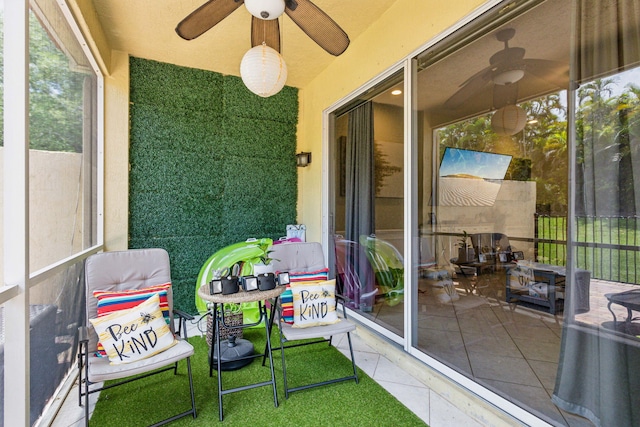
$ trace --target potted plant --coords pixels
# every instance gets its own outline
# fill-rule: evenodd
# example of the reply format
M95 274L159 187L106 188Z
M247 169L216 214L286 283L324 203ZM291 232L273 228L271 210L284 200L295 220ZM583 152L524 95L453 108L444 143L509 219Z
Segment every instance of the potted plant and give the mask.
M463 236L459 239L458 244L459 247L458 252L458 262L471 262L475 260L475 251L472 246L469 242L470 237L468 233L463 230Z
M272 251L264 251L266 252L254 261L253 266L253 274L255 275L269 273L274 273L274 269L271 263L274 259L269 256Z

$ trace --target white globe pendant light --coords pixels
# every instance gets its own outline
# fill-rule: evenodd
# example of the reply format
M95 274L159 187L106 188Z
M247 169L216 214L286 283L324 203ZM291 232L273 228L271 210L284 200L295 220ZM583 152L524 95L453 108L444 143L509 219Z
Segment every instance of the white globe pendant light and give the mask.
M263 43L250 49L243 57L240 66L240 75L246 87L252 92L262 97L268 97L277 93L284 87L287 77L287 68L284 60L280 54L275 50Z
M521 131L524 127L526 123L526 118L527 118L525 110L518 106L514 105L506 105L495 112L491 119L492 130L499 135L513 135Z
M285 4L284 0L245 0L245 6L250 13L257 18L267 20L271 20L276 19L281 16L285 9Z

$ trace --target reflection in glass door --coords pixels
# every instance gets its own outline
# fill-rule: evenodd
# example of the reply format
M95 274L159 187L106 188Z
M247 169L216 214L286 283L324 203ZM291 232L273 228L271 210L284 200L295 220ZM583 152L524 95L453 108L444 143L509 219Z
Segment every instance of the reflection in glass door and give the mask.
M335 253L336 277L344 295L349 298L349 307L368 319L399 336L404 336L404 291L405 287L403 254L404 246L404 187L403 183L404 163L404 103L402 70L374 89L375 95L365 101L360 100L336 114L334 122L334 202L333 211L335 220L332 234Z

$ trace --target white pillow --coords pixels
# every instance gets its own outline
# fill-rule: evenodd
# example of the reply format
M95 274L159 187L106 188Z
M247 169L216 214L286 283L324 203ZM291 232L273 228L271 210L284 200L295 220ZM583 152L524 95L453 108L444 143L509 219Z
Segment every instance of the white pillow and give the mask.
M176 344L177 342L165 320L162 313L158 293L133 308L114 312L108 315L90 320L99 336L99 340L103 345L111 364L131 363L157 354Z
M321 325L335 324L339 321L335 310L336 306L335 293L335 279L316 282L293 282L289 284L293 295L293 305L294 309L293 328L303 328Z

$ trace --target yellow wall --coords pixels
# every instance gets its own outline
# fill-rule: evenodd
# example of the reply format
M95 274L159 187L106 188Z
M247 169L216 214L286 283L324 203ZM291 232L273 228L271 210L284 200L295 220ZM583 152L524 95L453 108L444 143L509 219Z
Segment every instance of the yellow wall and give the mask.
M105 77L105 103L104 168L104 210L105 214L104 229L104 241L106 250L121 250L128 249L128 197L129 187L128 183L129 173L129 57L127 53L115 51L111 53L110 75Z
M332 64L308 85L300 89L300 116L298 128L298 151L311 151L313 155L312 164L308 167L299 169L298 222L307 224L307 240L320 241L322 229L322 200L320 196L322 177L322 114L324 110L369 81L404 58L467 15L485 2L481 0L463 0L444 2L440 0L399 0L390 8L360 36L352 42L346 52L335 60Z

